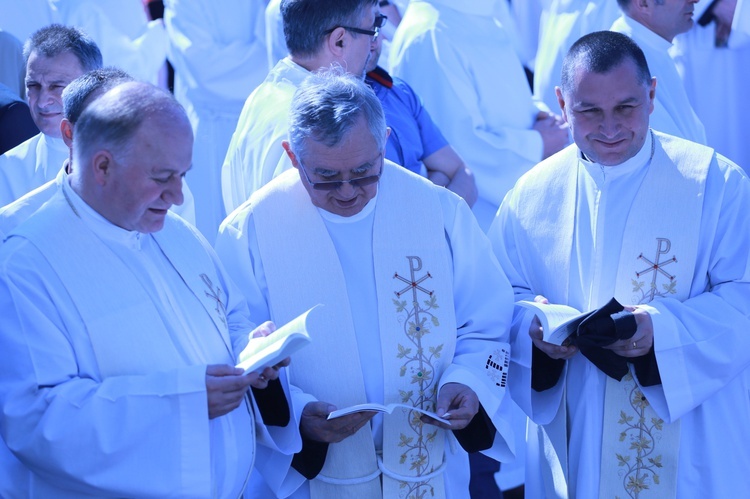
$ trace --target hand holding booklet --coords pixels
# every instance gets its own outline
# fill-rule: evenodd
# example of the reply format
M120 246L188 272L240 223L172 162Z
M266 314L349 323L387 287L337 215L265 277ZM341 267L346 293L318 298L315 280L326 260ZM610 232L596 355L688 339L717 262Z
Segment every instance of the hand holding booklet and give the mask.
M261 371L265 368L273 366L300 349L310 343L311 339L308 330L311 318L320 312L315 312L323 305L317 305L279 328L268 336L251 338L248 344L239 356L239 363L235 366L243 369L245 374L252 372Z
M583 320L591 314L591 312L582 313L578 310L570 306L558 304L547 304L539 302L529 301L518 301L517 305L530 310L535 313L541 322L543 333L543 339L545 342L557 345L563 345L566 340L577 331L578 327Z
M401 408L418 412L428 416L442 423L450 425L450 421L437 415L436 413L401 403L394 403L385 405L374 403L364 403L337 410L330 413L327 418L328 420L354 413L367 411L392 413L394 409ZM447 412L444 416L448 415Z

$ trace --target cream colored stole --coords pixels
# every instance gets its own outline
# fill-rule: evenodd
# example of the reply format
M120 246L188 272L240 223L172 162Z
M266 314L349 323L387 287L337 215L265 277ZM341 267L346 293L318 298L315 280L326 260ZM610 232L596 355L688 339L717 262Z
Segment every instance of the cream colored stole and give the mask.
M670 136L661 135L655 146L653 159L642 185L635 198L625 227L616 284L615 298L625 304L645 304L662 297L683 301L689 298L695 268L707 170L714 150L680 140L678 145ZM602 444L600 498L632 497L665 499L676 496L677 465L680 439L680 420L668 424L655 413L633 378L629 373L619 382L607 376ZM658 344L658 330L653 341Z
M74 213L59 190L36 216L18 228L12 235L26 238L40 250L62 281L75 305L87 330L99 367L102 378L121 375L151 374L155 369L166 370L183 367L189 364L177 351L153 302L135 275ZM224 313L216 313L217 301L208 295L208 288L203 277L213 283L212 294L221 294L213 263L205 250L185 250L201 245L181 221L168 215L164 228L155 238L178 272L211 317L231 358L234 358ZM194 259L204 255L198 262Z
M386 392L384 403L403 402L434 410L438 380L454 355L456 332L452 289L452 263L446 240L440 201L434 188L425 188L426 181L386 161L379 186L373 229L373 253ZM312 205L295 169L282 174L252 197L254 223L268 288L268 298L273 320L283 324L316 303L323 303L327 335L314 337L311 345L295 355L289 370L291 382L320 400L330 402L341 408L366 401L359 354L343 272L336 251L317 208ZM444 431L419 421L418 414L398 410L384 416L383 457L379 463L369 425L340 443L330 445L325 464L319 476L310 482L311 497L318 498L443 497Z

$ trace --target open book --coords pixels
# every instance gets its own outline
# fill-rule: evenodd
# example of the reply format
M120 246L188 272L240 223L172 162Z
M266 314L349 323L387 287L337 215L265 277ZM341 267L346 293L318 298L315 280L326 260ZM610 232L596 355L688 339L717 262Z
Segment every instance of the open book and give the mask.
M332 419L354 413L368 411L392 413L394 409L401 408L418 412L430 417L445 424L451 425L450 421L439 416L435 413L405 404L401 403L394 403L385 405L374 403L364 403L337 410L330 413L327 419ZM444 416L448 415L447 412Z
M547 304L530 301L520 301L515 304L530 310L536 314L540 321L543 329L543 341L557 345L563 345L565 341L570 336L576 332L580 323L593 312L580 313L580 311L570 306L558 304Z
M310 343L311 339L308 330L310 319L319 312L320 305L316 305L267 336L251 338L248 344L239 356L239 364L235 367L242 368L247 373L258 371L275 365L285 358L290 356L296 351Z

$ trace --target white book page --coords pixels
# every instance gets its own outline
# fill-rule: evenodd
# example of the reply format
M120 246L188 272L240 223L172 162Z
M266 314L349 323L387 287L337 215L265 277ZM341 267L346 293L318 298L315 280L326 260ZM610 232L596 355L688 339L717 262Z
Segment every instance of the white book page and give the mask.
M251 338L239 357L239 362L235 367L242 368L246 373L261 371L265 368L273 366L285 358L290 356L296 351L310 343L311 339L308 330L310 318L321 305L317 305L279 328L268 336Z
M375 403L363 403L334 411L329 414L327 418L328 420L354 413L359 412L371 411L378 412L392 413L395 408L402 408L415 411L426 415L436 420L449 425L451 424L449 420L439 416L436 413L401 403L394 403L386 405L383 405ZM448 413L444 415L445 417Z

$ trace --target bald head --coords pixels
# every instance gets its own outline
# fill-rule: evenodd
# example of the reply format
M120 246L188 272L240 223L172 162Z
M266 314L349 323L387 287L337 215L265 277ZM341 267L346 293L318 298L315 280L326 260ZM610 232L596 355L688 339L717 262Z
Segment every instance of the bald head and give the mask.
M70 177L72 187L88 205L113 224L126 230L147 233L161 230L170 207L183 203L182 179L191 166L193 141L190 123L181 105L168 93L150 84L139 82L127 82L112 88L86 107L75 126L74 154L75 167Z
M130 140L145 121L157 121L170 128L181 127L191 134L190 125L184 110L171 94L150 84L139 82L129 82L117 86L104 94L82 112L75 126L76 139L74 145L74 155L84 157L94 149L104 148L124 153Z

